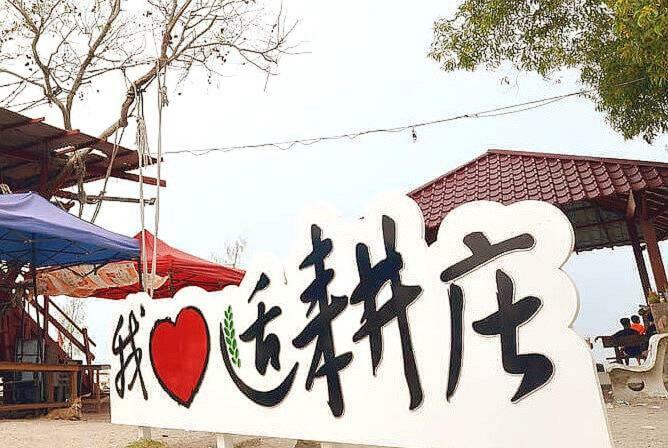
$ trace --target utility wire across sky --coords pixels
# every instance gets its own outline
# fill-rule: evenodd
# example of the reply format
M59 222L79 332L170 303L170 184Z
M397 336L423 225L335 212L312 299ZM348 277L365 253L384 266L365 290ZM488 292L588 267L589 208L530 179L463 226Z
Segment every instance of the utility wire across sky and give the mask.
M201 149L183 149L168 151L163 151L163 155L178 154L185 154L200 156L212 153L224 153L241 150L252 149L271 149L285 151L298 146L310 146L317 143L348 139L354 140L360 137L375 134L399 133L410 130L414 142L417 138L416 129L467 119L477 119L495 117L523 112L547 106L559 101L592 93L597 90L592 88L575 91L560 95L542 98L476 112L465 113L428 121L417 122L393 127L364 129L345 133L274 142L216 147ZM640 78L635 80L613 85L612 87L620 87L638 82L645 78Z

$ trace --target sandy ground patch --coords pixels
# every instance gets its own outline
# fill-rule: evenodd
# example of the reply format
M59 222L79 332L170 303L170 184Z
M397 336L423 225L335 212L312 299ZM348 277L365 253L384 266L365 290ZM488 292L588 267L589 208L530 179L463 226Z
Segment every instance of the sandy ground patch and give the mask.
M628 405L608 404L608 416L615 448L661 448L668 447L668 400L658 400L646 401Z
M89 414L84 421L53 421L44 419L4 420L0 421L0 448L124 448L138 437L138 429L134 427L111 425L108 414ZM608 404L607 409L615 448L662 448L668 446L668 400L656 400L632 404ZM153 429L153 438L163 442L170 448L204 448L215 447L215 436L208 433ZM294 448L295 441L279 439L263 439L235 438L235 448Z

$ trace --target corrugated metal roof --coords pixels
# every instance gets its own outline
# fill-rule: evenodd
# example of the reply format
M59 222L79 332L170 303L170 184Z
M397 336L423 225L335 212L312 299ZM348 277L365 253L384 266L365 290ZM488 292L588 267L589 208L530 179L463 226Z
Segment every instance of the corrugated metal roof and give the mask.
M490 200L506 204L529 199L546 201L558 206L568 215L576 230L576 250L585 250L629 244L626 225L623 221L629 191L646 191L648 212L654 220L659 239L664 239L668 234L668 164L656 162L502 150L490 150L479 157L408 193L419 205L424 215L428 233L433 234L447 213L463 203L476 200Z
M69 131L44 123L42 118L34 119L0 107L0 182L6 183L16 192L38 189L42 163L48 159L47 178L51 179L57 176L71 152L84 148L92 148L98 151L89 153L86 159L86 182L104 177L114 147L112 143L75 130ZM138 168L138 157L136 151L119 146L112 170L113 177L128 176L127 171ZM61 188L74 185L78 179L74 175L65 181Z

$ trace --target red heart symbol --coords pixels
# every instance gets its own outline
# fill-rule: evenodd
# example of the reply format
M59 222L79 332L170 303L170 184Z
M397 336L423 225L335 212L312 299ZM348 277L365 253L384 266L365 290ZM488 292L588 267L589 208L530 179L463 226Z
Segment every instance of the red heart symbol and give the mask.
M199 388L206 369L210 349L209 334L206 322L200 310L195 307L186 307L178 313L175 324L170 318L157 320L151 331L149 347L152 367L161 386L175 401L186 407L190 406Z

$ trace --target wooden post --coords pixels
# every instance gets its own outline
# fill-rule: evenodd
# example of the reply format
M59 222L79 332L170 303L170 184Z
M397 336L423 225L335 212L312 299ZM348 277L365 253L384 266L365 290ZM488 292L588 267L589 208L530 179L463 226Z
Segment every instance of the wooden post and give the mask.
M94 393L96 404L96 412L99 413L101 412L101 407L100 386L100 371L98 368L95 372L95 374L96 380L94 384Z
M86 364L90 366L92 363L92 359L90 347L90 342L87 330L87 328L81 328L81 332L83 335L85 351ZM86 371L88 378L88 383L91 389L90 392L93 392L93 372L90 368Z
M83 328L82 327L81 332L83 336L83 340L84 344L86 361L89 366L92 362L92 358L90 348L90 342L87 330L87 328Z
M54 402L54 382L53 380L56 373L50 372L43 372L45 384L46 394L46 403L50 403Z
M48 295L43 295L44 305L43 305L44 327L44 338L46 342L49 337L49 309L50 299Z
M668 290L668 282L660 250L658 244L656 233L653 224L647 221L641 221L641 227L646 244L657 291L661 292Z
M6 313L4 316L0 316L0 337L2 340L0 346L3 349L2 352L3 359L11 359L11 354L9 334L9 326L8 321L9 317L9 313Z
M651 285L647 269L640 244L640 242L637 231L635 221L627 219L626 222L629 238L630 239L640 279L645 299L647 300L647 296L651 289Z
M40 171L39 190L39 194L49 199L48 191L49 165L49 151L43 151L42 156L40 160Z
M74 403L78 396L78 371L71 371L70 374L70 406Z
M653 223L650 221L646 196L642 196L640 225L647 248L656 288L658 292L665 292L668 288L668 282L661 254L655 229Z

